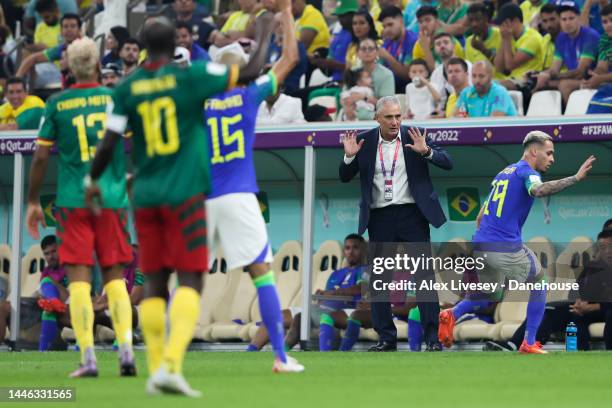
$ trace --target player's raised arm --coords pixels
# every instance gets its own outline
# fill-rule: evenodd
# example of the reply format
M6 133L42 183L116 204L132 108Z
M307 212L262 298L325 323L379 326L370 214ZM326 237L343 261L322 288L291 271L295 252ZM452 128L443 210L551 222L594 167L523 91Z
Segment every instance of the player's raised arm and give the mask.
M593 165L594 161L597 159L592 154L581 166L576 174L572 176L557 180L550 181L538 184L531 188L530 193L533 197L542 197L552 195L557 193L573 185L586 178Z
M256 36L257 48L249 60L248 64L239 71L238 83L243 84L249 83L259 77L260 74L265 63L265 59L268 51L272 29L272 13L266 12L257 17L256 32Z
M299 60L297 41L295 35L295 29L294 20L291 9L291 0L279 0L278 3L280 10L283 40L281 57L274 65L272 69L277 79L278 83L282 83L287 76L295 66Z

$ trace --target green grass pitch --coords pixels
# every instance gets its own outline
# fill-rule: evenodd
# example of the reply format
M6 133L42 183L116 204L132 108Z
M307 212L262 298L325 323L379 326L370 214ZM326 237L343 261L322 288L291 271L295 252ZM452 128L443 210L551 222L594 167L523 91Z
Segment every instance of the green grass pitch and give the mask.
M76 387L76 402L0 404L0 408L4 406L27 407L109 407L113 408L162 407L215 407L307 407L312 408L335 407L404 407L427 408L486 407L591 408L612 406L612 353L599 352L579 353L560 352L542 356L507 353L450 352L438 353L317 353L292 353L307 367L303 374L281 375L271 373L272 354L268 352L257 353L235 352L189 352L184 369L186 377L193 387L204 392L203 398L194 400L175 396L150 397L144 393L146 374L144 353L138 352L139 378L118 378L116 356L113 352L98 352L100 377L96 379L68 379L67 374L76 367L78 354L74 352L23 353L0 353L0 386L59 387Z

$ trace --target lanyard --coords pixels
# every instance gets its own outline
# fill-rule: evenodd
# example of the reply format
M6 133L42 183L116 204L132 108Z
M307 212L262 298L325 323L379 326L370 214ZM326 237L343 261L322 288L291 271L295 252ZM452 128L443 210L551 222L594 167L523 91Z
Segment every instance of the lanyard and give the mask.
M397 159L398 158L399 148L401 143L399 139L397 139L393 162L390 174L390 178L392 179L393 177ZM382 141L379 145L379 156L381 164L381 168L383 175L385 179L387 178L386 173L383 154L382 151Z

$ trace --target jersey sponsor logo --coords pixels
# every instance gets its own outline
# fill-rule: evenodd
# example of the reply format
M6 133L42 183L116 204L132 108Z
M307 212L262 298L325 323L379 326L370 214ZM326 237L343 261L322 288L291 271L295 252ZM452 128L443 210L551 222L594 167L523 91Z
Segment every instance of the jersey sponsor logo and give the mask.
M131 94L136 95L148 94L170 90L176 88L176 77L173 75L166 75L159 78L138 80L131 83Z
M219 76L220 75L224 75L227 71L227 67L224 65L216 63L207 63L206 68L207 72L211 75Z

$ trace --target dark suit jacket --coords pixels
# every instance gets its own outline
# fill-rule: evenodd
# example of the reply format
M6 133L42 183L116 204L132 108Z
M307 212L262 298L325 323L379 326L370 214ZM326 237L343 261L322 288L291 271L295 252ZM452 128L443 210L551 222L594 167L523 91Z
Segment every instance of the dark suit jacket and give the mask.
M413 143L408 134L408 127L400 126L401 137L406 170L410 192L414 199L419 209L432 226L437 228L444 224L446 219L431 181L428 168L429 162L445 170L451 170L453 165L449 154L444 150L429 140L425 143L433 149L433 157L429 160L423 158L404 145ZM341 182L348 182L360 172L361 196L358 234L363 234L367 228L369 220L370 205L372 201L372 186L376 163L379 134L379 126L357 136L357 142L364 138L365 142L353 161L347 166L342 159L339 170L339 174Z

